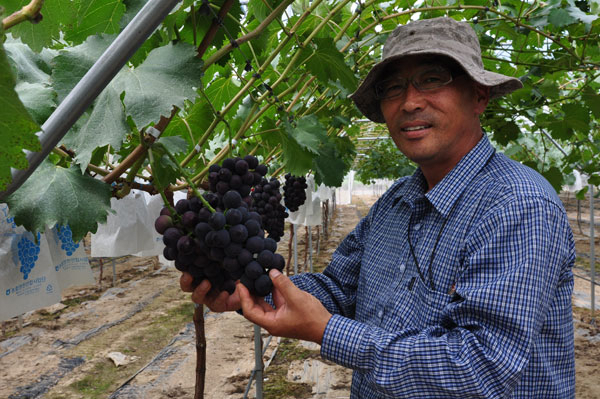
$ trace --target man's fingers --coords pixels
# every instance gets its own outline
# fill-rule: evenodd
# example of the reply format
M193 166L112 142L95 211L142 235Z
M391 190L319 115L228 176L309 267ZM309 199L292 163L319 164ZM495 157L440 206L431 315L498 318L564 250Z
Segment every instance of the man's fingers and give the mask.
M189 273L183 272L180 278L180 287L182 291L187 292L192 292L193 290L192 286L193 280L193 278Z
M289 300L298 290L298 289L289 278L276 269L270 269L269 274L274 286L274 301L277 307L279 306L277 302ZM281 294L281 298L277 297Z
M199 304L204 304L205 302L205 298L211 287L211 283L207 280L203 280L196 288L193 292L192 295L192 301Z

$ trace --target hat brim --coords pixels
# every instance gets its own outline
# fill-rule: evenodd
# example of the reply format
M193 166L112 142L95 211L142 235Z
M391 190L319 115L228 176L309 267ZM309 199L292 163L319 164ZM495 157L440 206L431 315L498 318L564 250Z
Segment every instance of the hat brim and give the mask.
M437 51L425 50L421 52L417 51L411 51L410 54L401 54L387 58L374 66L355 92L349 96L355 103L358 109L369 119L374 122L381 123L385 122L382 114L380 108L379 100L376 99L374 85L379 79L380 75L388 64L399 60L405 57L413 55L440 55L448 57L458 63L473 80L485 86L490 87L490 99L503 96L523 87L522 82L516 78L485 70L474 71L467 68L463 65L459 59L452 54L444 51Z

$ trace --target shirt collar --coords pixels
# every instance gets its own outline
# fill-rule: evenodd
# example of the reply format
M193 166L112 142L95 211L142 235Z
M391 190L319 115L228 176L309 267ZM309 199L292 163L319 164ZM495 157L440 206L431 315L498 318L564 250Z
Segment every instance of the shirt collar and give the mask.
M473 149L463 157L455 167L437 184L428 192L426 193L427 183L420 168L418 168L412 176L408 178L398 194L399 199L403 202L412 203L421 198L425 197L442 216L447 217L451 209L458 199L475 177L484 167L495 151L485 134L483 136Z
M485 133L476 146L460 160L458 164L436 185L425 195L435 208L445 217L447 217L452 207L466 189L485 166L487 162L494 154L495 150L490 143Z

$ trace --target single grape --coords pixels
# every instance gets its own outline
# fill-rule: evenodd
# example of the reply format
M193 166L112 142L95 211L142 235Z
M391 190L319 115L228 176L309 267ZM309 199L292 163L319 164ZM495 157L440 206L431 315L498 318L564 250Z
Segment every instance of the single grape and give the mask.
M164 234L167 229L171 227L173 227L173 222L171 217L165 214L166 215L160 215L155 221L155 229L160 235Z
M171 247L175 248L179 239L183 234L178 228L174 227L169 227L171 228L166 229L163 235L163 242L167 247Z
M228 209L237 208L241 205L242 199L242 197L239 192L238 192L234 190L230 190L225 193L223 197L223 202L226 208Z
M272 281L268 275L264 274L262 274L256 279L254 283L256 294L259 296L263 296L263 297L271 293L273 286L273 285Z

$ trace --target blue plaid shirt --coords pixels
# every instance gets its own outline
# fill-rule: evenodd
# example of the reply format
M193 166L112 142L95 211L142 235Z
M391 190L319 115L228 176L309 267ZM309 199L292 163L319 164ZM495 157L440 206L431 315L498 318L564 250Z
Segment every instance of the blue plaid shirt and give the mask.
M326 328L321 347L322 357L354 370L351 392L351 398L518 398L563 399L574 398L574 344L571 299L573 284L572 266L575 256L572 234L565 212L554 190L539 174L495 151L485 136L450 173L429 192L425 192L426 183L420 169L411 177L399 179L374 205L369 213L343 241L322 274L303 274L292 277L296 286L316 296L333 315Z

